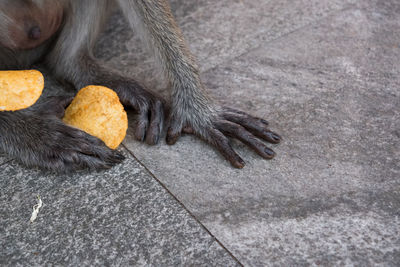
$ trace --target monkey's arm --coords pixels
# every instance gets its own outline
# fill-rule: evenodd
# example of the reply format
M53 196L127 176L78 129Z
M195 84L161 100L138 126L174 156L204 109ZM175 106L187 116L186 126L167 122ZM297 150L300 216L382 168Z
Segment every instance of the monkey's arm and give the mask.
M269 159L274 156L274 152L263 144L256 136L272 143L280 142L280 137L267 128L268 123L264 120L253 117L243 112L228 108L221 107L215 104L206 94L200 79L198 68L186 45L181 32L173 18L169 5L166 0L119 0L121 7L133 27L142 27L147 34L148 39L154 46L165 70L172 89L172 104L170 118L170 123L167 135L167 143L174 144L182 132L195 134L204 139L217 148L232 165L239 168L244 167L244 162L230 146L228 136L236 138L251 147L264 158Z
M112 7L110 4L114 4L114 1L102 0L81 0L77 1L68 1L70 5L66 8L65 21L62 31L60 33L54 48L46 58L46 62L58 77L65 79L72 84L78 89L88 85L101 85L106 86L114 90L118 95L123 105L133 108L139 115L135 127L135 135L138 140L142 141L146 140L147 144L156 144L161 134L164 116L163 105L159 97L146 89L132 78L121 75L118 71L109 69L103 64L93 57L92 50L98 35L102 29Z
M37 167L58 172L72 171L87 168L93 169L108 168L117 163L121 162L124 157L116 151L107 148L102 141L79 130L65 125L61 120L64 114L64 108L72 100L69 98L53 97L42 103L25 110L10 112L0 112L0 150L27 166L32 167Z

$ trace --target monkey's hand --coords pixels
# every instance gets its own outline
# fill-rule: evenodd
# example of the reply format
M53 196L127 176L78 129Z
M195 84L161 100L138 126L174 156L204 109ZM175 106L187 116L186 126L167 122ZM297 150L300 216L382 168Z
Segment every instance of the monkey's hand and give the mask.
M122 76L118 73L106 69L96 62L97 66L96 68L102 75L93 84L105 85L114 90L117 94L122 104L126 107L132 108L139 115L133 128L135 129L135 138L140 141L146 141L147 144L152 145L157 144L160 138L163 126L164 116L164 108L163 103L160 97L145 88L133 79Z
M236 138L248 146L265 159L272 159L275 155L274 151L267 147L259 138L274 144L279 143L281 139L279 135L269 130L268 126L268 122L263 119L251 116L241 111L234 109L225 107L216 108L212 115L199 114L198 116L194 116L193 112L183 120L175 115L171 115L170 126L167 133L167 143L171 145L175 143L179 137L181 133L195 134L209 143L219 150L222 155L236 168L243 168L245 163L242 159L231 147L228 137Z
M119 89L117 92L123 104L134 109L137 113L138 117L134 126L135 130L134 134L136 139L143 142L144 140L148 145L153 145L157 144L160 138L163 126L164 116L164 109L163 104L160 98L149 91L147 91L139 86L133 87L126 86L126 87L116 87ZM124 88L124 90L120 89Z
M115 164L120 162L125 158L118 152L110 149L100 140L82 131L64 124L61 119L64 115L65 107L71 102L72 98L58 97L52 97L42 103L25 110L14 112L8 112L0 113L0 148L6 152L9 156L14 157L26 166L33 167L59 172L68 172L88 168L93 170L98 169L110 168Z

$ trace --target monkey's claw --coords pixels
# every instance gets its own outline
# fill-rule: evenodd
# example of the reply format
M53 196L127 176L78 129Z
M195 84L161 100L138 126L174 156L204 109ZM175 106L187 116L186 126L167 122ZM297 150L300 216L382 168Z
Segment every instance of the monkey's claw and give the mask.
M243 168L245 164L243 160L233 149L230 144L228 136L239 140L248 146L265 159L271 159L275 156L275 152L264 144L260 139L262 139L270 143L276 144L280 142L281 138L279 135L269 130L268 126L268 122L263 119L251 116L241 111L230 108L224 107L219 109L217 115L212 118L212 125L203 127L202 129L196 129L191 125L186 125L180 128L173 125L179 125L173 121L167 132L167 143L171 145L177 141L181 133L185 133L194 134L205 140L212 145L236 168Z
M52 116L52 115L60 119L64 117L66 107L72 102L73 98L74 97L64 96L52 96L47 98L40 103L32 107L32 109L37 111L37 113L44 116L47 115Z

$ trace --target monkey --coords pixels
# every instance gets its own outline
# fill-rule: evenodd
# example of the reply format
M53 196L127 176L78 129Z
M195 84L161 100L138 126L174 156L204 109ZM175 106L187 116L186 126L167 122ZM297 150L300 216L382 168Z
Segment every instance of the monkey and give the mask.
M244 168L245 161L235 152L230 143L231 138L238 139L266 159L272 159L276 153L261 140L276 144L280 142L281 136L269 130L267 121L236 109L219 105L208 95L200 77L199 69L184 40L183 35L174 18L168 0L0 0L0 70L26 69L39 62L44 64L54 77L70 84L76 89L89 85L102 85L114 89L125 107L134 109L137 114L137 121L133 128L135 138L150 145L158 144L166 124L166 144L174 145L182 134L191 134L195 135L214 147L236 168ZM88 168L93 170L109 168L120 162L125 158L120 152L107 148L102 141L62 122L64 111L71 101L71 97L52 97L43 102L25 110L11 112L7 111L0 112L0 150L25 165L53 171L74 171ZM93 50L95 43L114 7L120 8L129 26L141 33L142 41L151 48L167 79L171 98L167 117L163 99L134 79L111 69L94 57Z

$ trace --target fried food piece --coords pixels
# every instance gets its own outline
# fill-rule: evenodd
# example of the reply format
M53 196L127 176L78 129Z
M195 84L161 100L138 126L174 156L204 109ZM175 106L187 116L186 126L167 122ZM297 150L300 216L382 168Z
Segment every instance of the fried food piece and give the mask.
M116 149L125 138L128 125L127 115L122 104L121 104L117 95L113 90L102 86L87 86L79 91L78 93L66 110L65 115L63 119L65 123L78 128L102 140L109 148Z
M42 93L44 86L44 78L40 71L34 70L23 70L21 71L0 71L0 111L14 111L27 108L34 104L38 100Z

